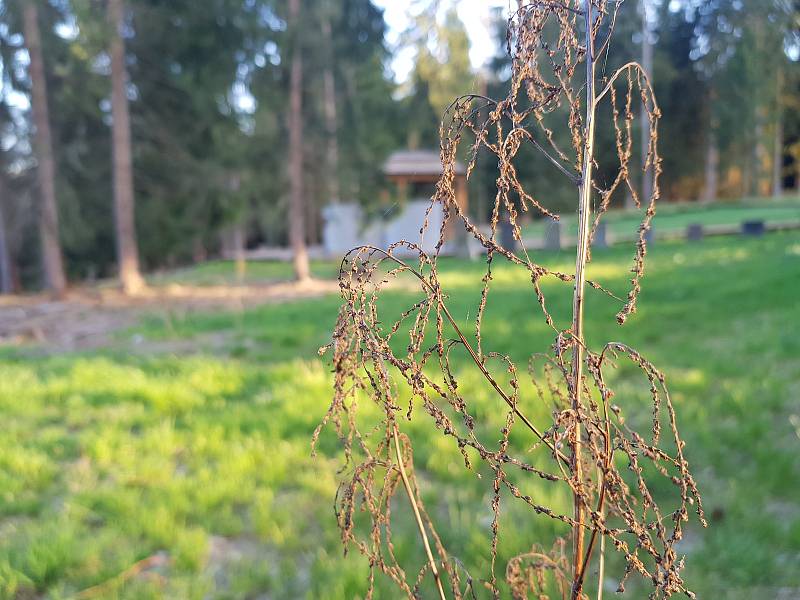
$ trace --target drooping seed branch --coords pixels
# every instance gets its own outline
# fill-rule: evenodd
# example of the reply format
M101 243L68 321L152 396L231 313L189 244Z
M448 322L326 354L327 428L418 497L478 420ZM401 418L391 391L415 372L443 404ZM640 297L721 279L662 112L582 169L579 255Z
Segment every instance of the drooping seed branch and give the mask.
M494 598L546 597L555 588L561 597L584 600L587 577L599 547L597 600L602 596L606 549L613 549L625 560L618 590L636 573L652 586L659 598L679 593L692 597L682 578L683 561L676 549L693 504L701 524L705 524L699 493L688 464L664 376L635 349L610 341L597 353L586 343L584 321L586 297L599 291L622 305L616 317L620 326L635 310L644 270L646 234L656 209L659 169L656 128L660 113L647 76L635 62L616 69L597 92L596 66L609 46L620 2L608 0L522 1L509 20L508 46L512 64L508 95L496 101L481 95L466 95L452 103L440 128L442 172L428 215L438 206L444 216L431 252L402 239L384 249L363 245L344 256L339 275L343 303L330 345L334 370L334 397L313 439L329 424L341 441L348 469L337 495L337 518L345 547L355 546L370 562L368 599L376 592L376 573L385 575L411 600L432 574L439 597L476 600L484 589ZM480 463L493 475L486 495L492 515L487 551L487 572L475 579L457 557L460 548L445 548L423 504L418 484L437 485L433 472L417 479L411 459L412 444L427 443L419 424L402 437L396 427L403 412L406 419L425 419L427 438L438 433L460 453L468 470ZM558 219L557 212L524 182L520 163L531 155L519 152L526 146L537 152L578 188L578 236L573 274L546 268L526 246L519 216L525 210ZM521 386L515 359L503 351L508 339L486 334L487 307L495 301L498 264L526 273L544 321L555 336L550 355L531 348L531 393ZM595 232L605 212L628 191L642 210L628 291L611 291L585 274ZM472 331L457 320L439 272L439 255L446 247L455 222L486 252L486 271L475 283L480 288ZM479 151L497 159L496 194L488 228L479 227L456 201L456 156L463 141L469 146L467 174L473 173ZM572 531L572 545L560 537L553 546L534 540L507 562L504 583L494 569L506 547L501 511L510 504ZM623 359L636 366L650 392L653 428L647 435L634 430L622 415L629 395L616 396L606 381L607 370ZM400 489L406 489L427 561L410 572L395 553L391 500ZM637 197L631 166L633 122L641 105L650 137L644 168L652 179L651 197ZM617 175L607 176L607 156L598 157L595 141L600 102L608 104ZM551 314L544 283L573 287L570 325L562 330ZM398 315L378 301L389 286L400 281L418 297ZM540 485L566 485L572 506L538 504ZM474 368L491 386L488 402L461 379L462 371ZM501 315L515 331L528 326L527 318L510 312ZM373 424L359 406L368 401L382 416ZM504 243L501 226L510 226L517 248ZM657 498L651 487L654 477L665 481ZM674 505L661 508L671 485ZM602 178L594 175L596 165L603 165ZM400 254L417 257L417 267Z

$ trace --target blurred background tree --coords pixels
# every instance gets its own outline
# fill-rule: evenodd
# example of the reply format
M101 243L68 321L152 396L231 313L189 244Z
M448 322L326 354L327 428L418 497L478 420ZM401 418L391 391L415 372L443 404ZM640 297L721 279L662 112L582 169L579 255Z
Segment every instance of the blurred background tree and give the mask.
M293 29L289 24L289 0L212 0L201 7L187 0L127 0L123 3L120 32L128 78L124 90L129 105L136 241L143 270L171 267L217 255L241 256L244 247L287 245L290 186L288 151ZM112 32L108 19L108 0L0 0L0 133L0 289L61 287L53 247L63 256L65 276L74 281L117 275L112 148ZM696 0L650 1L645 38L639 0L621 4L615 41L603 59L601 77L652 42L654 86L664 114L661 130L664 169L662 193L666 200L711 200L752 196L778 196L799 185L800 143L798 58L800 54L799 4L788 0ZM499 97L509 75L505 46L505 10L497 9L491 17L497 48L496 58L477 67L470 62L470 38L451 1L417 0L408 3L408 29L390 46L383 11L369 0L306 0L302 4L295 43L302 59L300 170L304 242L316 245L321 239L323 207L329 202L350 201L376 206L386 185L380 167L391 151L405 147L436 148L441 113L456 95L473 92ZM540 200L550 207L570 211L572 192L537 154L522 150L518 165L522 183L535 179L549 194ZM487 156L481 156L470 184L471 210L482 220L495 186ZM408 78L398 82L391 70L393 56L404 50L413 56ZM30 107L47 107L52 168L39 138L41 114ZM36 12L42 61L35 60L30 46L36 36L25 28L25 13ZM54 205L58 226L43 229L44 206ZM34 102L39 61L47 102ZM609 132L599 132L600 155L615 142Z

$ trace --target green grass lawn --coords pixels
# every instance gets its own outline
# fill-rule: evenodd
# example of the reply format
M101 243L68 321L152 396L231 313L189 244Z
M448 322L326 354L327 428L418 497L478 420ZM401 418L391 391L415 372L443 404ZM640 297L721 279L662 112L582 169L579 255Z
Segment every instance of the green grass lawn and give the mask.
M689 224L700 224L704 226L736 226L747 220L764 220L767 224L794 223L800 222L800 198L794 197L778 200L769 198L729 202L719 202L708 205L694 203L660 203L653 221L653 227L656 235L684 232ZM640 211L612 210L605 217L611 236L631 236L636 232L641 221ZM544 225L542 220L528 225L524 231L525 235L541 238L544 234ZM577 221L575 215L562 215L565 231L572 233L575 229Z
M363 596L368 565L354 552L344 559L332 510L341 456L331 431L324 433L318 458L310 457L309 440L330 399L330 367L316 355L334 323L339 300L334 296L233 312L150 317L108 350L45 356L35 350L4 350L0 364L0 405L4 419L0 444L0 598L73 598L84 589L83 598L316 598L349 600ZM691 463L703 493L711 527L702 531L693 521L681 550L687 553L686 581L703 599L800 597L800 262L800 234L783 232L758 239L716 238L695 244L661 243L652 247L638 311L623 328L614 323L615 303L593 291L587 306L587 338L593 346L611 339L632 344L667 373ZM457 449L421 419L406 427L415 440L415 463L423 475L424 495L447 545L478 577L486 576L491 482L465 470ZM485 318L485 349L500 349L523 361L531 352L546 351L554 336L541 319L525 273L505 266L496 268L492 305ZM500 554L504 558L565 532L552 522L507 503ZM469 328L475 315L482 264L448 260L442 267L452 313ZM629 246L595 252L589 275L623 292L630 265ZM503 415L462 356L456 367L487 431L499 428ZM416 533L398 499L397 553L411 560L420 557ZM549 305L562 327L569 318L571 290L569 284L548 284ZM540 502L564 508L570 500L562 492L538 482L530 483ZM416 295L396 289L382 303L387 315L408 306ZM637 398L642 382L623 368L617 377L617 389ZM539 255L546 264L568 270L573 258L568 251ZM153 554L170 561L132 577L131 566ZM194 353L171 354L170 340L198 339ZM631 418L644 417L649 409L633 401L625 408ZM381 580L377 599L398 597ZM647 593L633 585L624 597L643 599ZM202 349L209 336L217 336L213 354ZM522 386L523 402L533 403L530 384ZM333 272L333 265L320 264L320 273ZM611 564L607 573L610 581L619 575ZM532 407L530 413L543 417L546 409Z

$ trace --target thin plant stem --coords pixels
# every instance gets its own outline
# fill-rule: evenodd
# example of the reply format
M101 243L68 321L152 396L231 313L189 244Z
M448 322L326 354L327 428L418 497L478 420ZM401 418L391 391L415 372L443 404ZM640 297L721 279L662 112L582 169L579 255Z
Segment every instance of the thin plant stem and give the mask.
M406 472L399 441L398 429L395 424L393 431L393 437L397 461L403 484L413 510L416 521L431 570L436 583L441 600L447 600L444 591L436 561L432 553L430 545L425 528L416 500L413 489Z
M600 482L600 491L597 506L595 512L603 516L605 509L605 503L607 488L607 481L605 475L610 468L614 453L611 441L611 433L610 422L607 399L602 395L603 414L605 427L604 444L604 462L603 466L597 468L597 481ZM576 580L579 588L581 586L590 561L596 539L599 531L599 527L594 527L586 550L586 554L583 561L580 577ZM604 560L603 552L605 541L604 534L601 537L601 565Z
M604 588L604 578L605 556L605 535L601 535L599 554L598 579L598 587L596 600L602 600Z
M574 337L571 385L572 409L577 415L582 409L582 388L584 351L583 330L583 312L586 275L585 271L590 241L590 230L592 175L595 122L595 90L594 85L595 73L592 24L592 0L587 0L584 15L586 42L586 84L585 88L586 100L585 135L578 209L579 220L573 303L573 316L572 333ZM573 547L573 567L574 583L571 598L576 599L581 596L584 547L584 502L582 494L581 437L581 419L577 417L572 435L572 452L571 459L575 484L573 488L574 506Z

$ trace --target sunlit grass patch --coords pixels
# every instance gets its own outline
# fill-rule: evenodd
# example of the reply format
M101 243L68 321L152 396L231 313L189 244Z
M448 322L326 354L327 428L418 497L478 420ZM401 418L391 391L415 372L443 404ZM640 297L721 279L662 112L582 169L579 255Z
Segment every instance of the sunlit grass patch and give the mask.
M42 357L7 351L0 363L0 407L4 417L0 442L0 598L70 598L93 586L104 585L97 598L326 598L348 600L363 595L367 566L354 552L344 559L331 506L342 474L335 435L329 429L320 438L317 458L311 456L310 437L330 402L331 367L316 352L329 338L339 301L335 296L233 312L186 313L168 320L154 315L107 350ZM757 240L709 239L697 244L655 243L648 255L646 285L631 327L615 325L616 302L595 290L589 297L588 341L594 346L613 340L632 344L666 373L689 460L697 475L712 523L708 531L689 530L682 550L692 555L686 573L688 585L705 598L734 597L737 588L756 590L800 587L793 561L800 555L800 515L794 507L800 492L800 438L791 418L798 415L800 266L794 234L773 234ZM424 499L450 549L478 575L486 574L492 474L467 470L454 441L431 433L430 419L400 424L415 440L415 463L420 471ZM530 352L545 351L556 333L541 322L524 274L498 264L494 303L500 310L487 310L484 326L486 350L503 350L525 365ZM482 440L496 440L505 415L503 405L470 366L467 353L454 351L453 360L461 385L468 389ZM444 260L442 280L450 283L449 307L466 333L473 328L482 263ZM502 522L501 558L565 531L547 519L537 519L507 503ZM613 383L627 416L647 422L646 386L637 371L621 365ZM626 248L594 253L595 277L619 294L627 286ZM421 559L411 513L398 497L394 540L400 557ZM520 400L533 417L544 419L551 408L538 399L525 373L520 373ZM542 503L569 509L569 496L532 480L523 483ZM415 293L405 288L390 292L382 308L388 318L414 301ZM570 285L547 283L556 319L569 310ZM134 575L125 574L142 559L164 555L169 563ZM154 343L150 352L128 352L133 335ZM365 403L359 417L367 423L378 412ZM219 336L213 353L200 342L205 336ZM568 265L568 257L554 254L551 263ZM379 583L379 597L391 597ZM400 351L408 340L398 337Z

